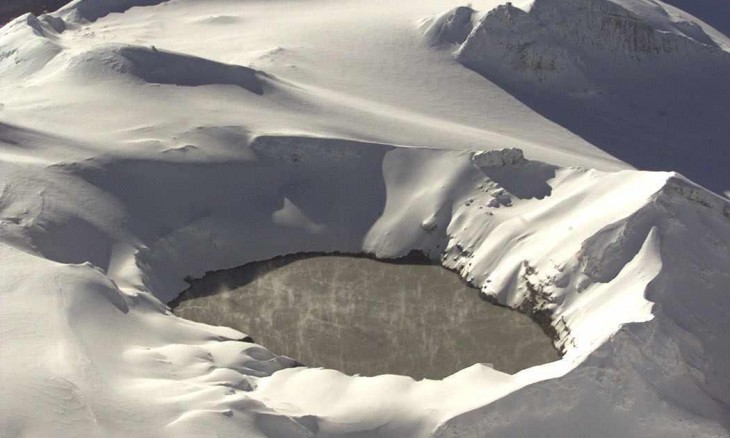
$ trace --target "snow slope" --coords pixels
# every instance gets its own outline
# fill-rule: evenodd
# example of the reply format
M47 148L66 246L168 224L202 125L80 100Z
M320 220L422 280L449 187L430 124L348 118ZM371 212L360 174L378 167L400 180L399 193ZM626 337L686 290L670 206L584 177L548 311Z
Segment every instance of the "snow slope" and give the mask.
M486 1L476 3L470 20L453 22L443 1L407 1L375 7L361 0L191 1L77 0L53 15L21 17L0 30L0 358L0 429L2 436L56 436L477 437L488 436L707 437L730 436L730 345L723 335L730 330L730 203L676 173L638 171L550 120L452 59L450 50L463 36L460 26L473 26L458 53L495 28L484 26L501 13L551 24L538 7L568 7L573 3L538 0L528 12ZM416 381L404 376L357 377L330 370L301 367L249 341L236 330L185 321L172 315L164 304L185 288L184 277L297 251L364 251L384 258L401 256L418 249L459 273L493 299L527 313L552 328L564 359L509 375L478 364L439 381ZM721 87L696 97L718 137L697 125L681 138L722 140ZM705 23L697 24L715 45L683 40L691 55L724 69L725 43ZM721 164L727 154L701 149L694 163ZM514 94L543 83L516 74ZM692 25L666 30L668 38L681 38ZM574 56L577 43L563 41L555 46ZM625 8L640 2L603 3L598 8ZM640 111L630 110L640 128L649 128ZM593 80L593 69L570 71ZM420 31L432 30L429 45L418 36ZM625 63L639 62L619 50Z

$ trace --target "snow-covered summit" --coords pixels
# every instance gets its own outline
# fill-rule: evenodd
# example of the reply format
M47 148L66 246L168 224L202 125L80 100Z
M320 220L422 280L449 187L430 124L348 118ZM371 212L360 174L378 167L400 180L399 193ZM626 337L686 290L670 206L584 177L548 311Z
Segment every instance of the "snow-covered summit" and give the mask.
M526 12L508 2L488 12L475 27L456 54L458 60L477 71L489 74L495 70L548 86L560 86L572 91L603 85L605 80L619 80L623 76L635 76L643 67L632 66L660 60L664 57L672 56L671 63L701 62L704 57L720 57L726 63L730 62L730 57L697 23L673 16L657 3L648 1L617 2L610 0L536 0Z

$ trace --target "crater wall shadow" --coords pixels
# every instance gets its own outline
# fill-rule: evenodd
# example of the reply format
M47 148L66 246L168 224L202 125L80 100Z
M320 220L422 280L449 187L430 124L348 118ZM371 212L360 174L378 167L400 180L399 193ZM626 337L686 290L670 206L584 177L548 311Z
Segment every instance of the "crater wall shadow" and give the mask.
M189 274L201 273L214 268L226 268L257 260L264 260L297 248L303 251L360 251L365 236L385 208L386 192L381 163L390 146L327 139L293 138L278 139L258 138L251 147L256 158L234 162L177 162L146 160L122 160L98 161L66 166L66 170L79 175L123 204L128 213L127 226L143 245L136 259L147 275L145 283L163 302L172 299L182 290L182 278Z

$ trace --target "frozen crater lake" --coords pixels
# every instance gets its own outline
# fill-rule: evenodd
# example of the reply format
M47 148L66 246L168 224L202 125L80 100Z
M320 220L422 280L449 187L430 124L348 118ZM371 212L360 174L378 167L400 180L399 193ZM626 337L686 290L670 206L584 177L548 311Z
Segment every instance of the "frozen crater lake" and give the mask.
M396 261L382 261L364 257L314 254L296 254L248 264L237 268L209 273L200 280L193 280L190 288L171 304L175 314L191 320L236 328L275 353L291 357L308 366L329 368L360 375L399 374L417 378L440 379L476 363L489 363L499 370L512 373L528 367L556 360L559 356L551 341L537 324L524 314L486 302L479 295L479 291L465 284L458 275L418 257L409 257Z

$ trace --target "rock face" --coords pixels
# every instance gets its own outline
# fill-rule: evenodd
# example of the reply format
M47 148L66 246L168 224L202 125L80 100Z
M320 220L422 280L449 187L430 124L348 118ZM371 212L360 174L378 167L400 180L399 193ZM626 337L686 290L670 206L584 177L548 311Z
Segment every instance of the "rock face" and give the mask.
M472 156L471 160L474 165L479 168L492 167L502 167L502 166L518 164L526 162L524 155L522 150L517 148L507 148L499 150L475 152Z

